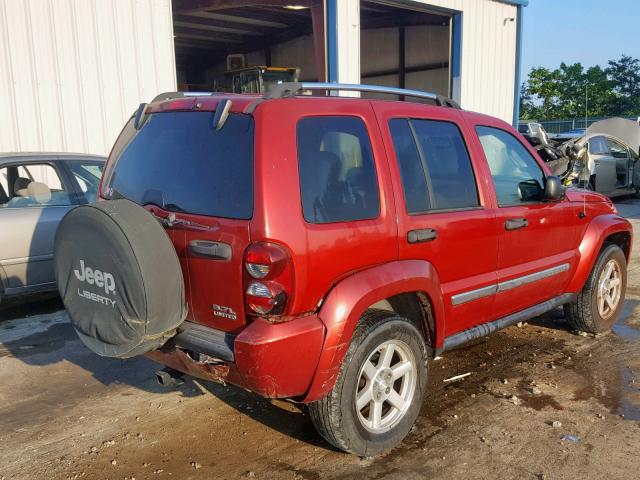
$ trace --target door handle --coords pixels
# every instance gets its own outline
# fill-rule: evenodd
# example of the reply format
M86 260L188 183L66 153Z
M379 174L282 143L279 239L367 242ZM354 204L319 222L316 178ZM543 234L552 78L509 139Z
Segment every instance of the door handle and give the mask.
M509 219L505 221L505 229L508 230L515 230L527 227L528 225L528 220L525 218L516 218L512 219Z
M431 241L436 239L437 235L437 231L434 229L427 228L425 229L417 229L408 231L407 236L408 243L412 244L417 243L422 243Z
M230 260L232 255L232 250L230 245L222 242L199 240L192 240L189 244L189 251L199 256L202 256L218 260Z

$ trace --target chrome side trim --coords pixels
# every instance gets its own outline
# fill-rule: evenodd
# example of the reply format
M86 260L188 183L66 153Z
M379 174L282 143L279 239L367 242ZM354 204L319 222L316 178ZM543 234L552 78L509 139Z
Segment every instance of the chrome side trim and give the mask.
M494 284L478 289L465 292L459 294L453 295L451 299L452 305L457 305L472 301L492 295L496 293L498 289L498 285Z
M488 286L454 295L451 298L451 303L455 306L489 296L498 293L506 291L531 283L556 275L569 270L570 264L566 263L560 265L536 272L520 277Z
M566 263L551 268L530 274L510 280L498 283L498 293L509 290L553 276L566 271L570 268L570 264Z
M0 266L21 265L21 264L52 260L54 256L52 252L51 254L36 255L28 257L21 257L13 258L2 260L0 260Z

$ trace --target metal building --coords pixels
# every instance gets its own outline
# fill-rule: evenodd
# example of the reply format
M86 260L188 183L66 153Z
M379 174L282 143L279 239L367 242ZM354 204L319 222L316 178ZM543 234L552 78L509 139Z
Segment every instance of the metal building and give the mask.
M518 115L519 56L523 7L527 0L0 0L0 151L62 151L107 154L120 129L140 102L148 101L158 93L172 90L229 89L229 69L245 66L296 67L302 80L377 84L435 91L453 97L466 109L480 111L512 122Z

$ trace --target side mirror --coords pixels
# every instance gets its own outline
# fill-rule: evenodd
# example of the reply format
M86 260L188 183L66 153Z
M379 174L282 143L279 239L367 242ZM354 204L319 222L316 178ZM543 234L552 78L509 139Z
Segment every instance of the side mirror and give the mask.
M555 176L548 176L545 183L544 198L548 201L557 201L563 198L565 194L565 189L559 177Z
M544 192L539 182L533 179L529 179L518 184L518 190L520 201L525 202L538 202L544 197Z

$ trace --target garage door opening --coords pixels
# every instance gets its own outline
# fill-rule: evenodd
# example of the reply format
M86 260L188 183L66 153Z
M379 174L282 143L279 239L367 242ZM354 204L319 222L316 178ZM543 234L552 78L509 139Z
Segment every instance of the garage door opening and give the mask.
M173 19L178 91L217 91L243 93L256 93L268 91L271 84L286 81L324 81L324 2L313 0L293 1L271 0L254 1L197 0L173 0Z
M452 43L452 17L417 7L396 6L388 2L362 0L360 5L361 27L361 79L362 83L428 91L445 96L454 96L451 71Z

